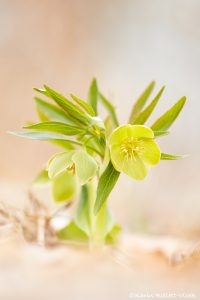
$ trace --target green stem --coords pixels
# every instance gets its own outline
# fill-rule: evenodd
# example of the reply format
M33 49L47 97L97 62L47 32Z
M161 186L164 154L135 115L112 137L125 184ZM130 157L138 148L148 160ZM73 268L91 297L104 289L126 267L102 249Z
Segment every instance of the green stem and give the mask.
M96 196L95 185L94 181L93 181L88 184L88 192L89 190L88 197L89 212L90 228L90 241L94 240L93 239L95 228L95 217L93 211L93 209L95 201Z
M81 192L79 201L75 218L75 221L79 228L87 234L89 242L89 244L92 249L101 247L105 242L105 238L107 234L112 230L113 224L112 218L107 206L107 202L105 201L101 208L95 216L94 207L96 199L97 189L97 179L93 179L90 183L88 183L81 188Z
M104 245L107 234L112 230L114 224L112 216L109 209L108 210L107 201L105 201L101 208L95 216L94 210L95 202L96 202L97 190L97 186L96 182L93 182L91 186L91 192L90 197L91 195L90 203L90 207L91 227L91 232L90 243L91 243L93 247L98 248L103 246Z

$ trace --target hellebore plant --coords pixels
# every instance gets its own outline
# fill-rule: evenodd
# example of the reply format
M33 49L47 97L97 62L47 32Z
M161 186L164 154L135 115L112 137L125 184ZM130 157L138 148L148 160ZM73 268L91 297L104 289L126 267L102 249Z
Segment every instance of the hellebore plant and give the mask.
M115 169L120 172L123 172L134 179L139 180L143 180L147 174L147 170L148 166L155 165L159 163L161 154L159 147L154 140L154 135L153 131L149 128L143 125L129 125L123 125L114 130L109 139L110 153L112 163Z
M179 114L185 104L186 98L182 98L149 127L144 125L152 113L163 93L164 87L158 92L149 105L145 106L156 83L152 81L135 103L132 110L128 123L120 126L114 106L105 98L99 90L95 79L93 79L90 88L87 102L71 94L71 101L45 85L43 89L34 89L40 94L55 103L46 102L43 98L35 97L36 107L40 122L35 124L30 124L24 127L25 131L12 133L18 136L37 140L48 141L64 149L50 158L45 168L36 178L35 182L50 182L53 198L57 202L69 203L77 200L76 209L69 224L58 232L58 237L62 239L85 242L96 245L116 242L120 231L120 226L115 224L107 204L107 200L118 179L121 172L136 180L143 180L146 176L150 167L156 165L162 160L175 160L182 157L162 152L156 141L157 137L169 134L168 130ZM98 105L100 101L109 114L104 121L98 116Z

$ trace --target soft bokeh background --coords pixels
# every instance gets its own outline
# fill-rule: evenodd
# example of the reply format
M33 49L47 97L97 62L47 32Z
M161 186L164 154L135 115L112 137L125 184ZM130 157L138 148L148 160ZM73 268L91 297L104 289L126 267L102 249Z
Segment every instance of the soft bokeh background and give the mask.
M200 179L199 170L200 156L199 125L200 113L199 94L200 66L200 0L170 0L166 1L152 0L100 0L64 0L28 0L0 0L0 79L1 91L0 106L1 110L0 119L0 174L1 182L15 182L28 184L55 149L48 144L16 138L7 134L7 130L19 130L25 121L35 119L32 87L40 87L45 83L65 94L72 92L83 98L87 95L88 86L92 77L96 76L101 89L117 106L121 122L125 122L128 117L133 101L153 78L157 80L157 90L164 84L167 88L162 101L154 114L154 118L185 94L188 98L188 102L180 118L172 128L173 134L162 139L162 149L167 152L189 154L189 159L173 162L163 162L151 172L148 178L142 183L135 182L123 175L112 196L111 203L119 221L130 230L143 230L146 226L150 232L160 232L181 234L200 229Z

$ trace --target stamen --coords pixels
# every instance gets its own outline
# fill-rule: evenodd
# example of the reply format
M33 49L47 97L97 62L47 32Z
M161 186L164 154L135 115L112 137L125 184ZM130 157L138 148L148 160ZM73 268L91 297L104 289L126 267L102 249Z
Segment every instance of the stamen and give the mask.
M144 150L144 145L143 141L138 139L138 138L129 137L125 139L124 139L121 145L121 153L124 154L127 160L129 159L134 160L137 158L135 157L137 153L145 151Z
M71 165L67 167L67 169L70 173L75 174L75 165L73 162Z

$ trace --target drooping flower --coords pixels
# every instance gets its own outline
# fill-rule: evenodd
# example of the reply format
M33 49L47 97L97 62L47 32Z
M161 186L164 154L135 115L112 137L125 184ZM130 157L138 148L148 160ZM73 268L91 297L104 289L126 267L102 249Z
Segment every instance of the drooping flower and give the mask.
M52 191L53 197L56 202L66 201L70 201L76 193L78 187L78 183L83 185L89 182L92 178L96 176L98 169L98 165L95 159L91 156L84 150L69 150L55 155L49 160L47 168L48 172L48 176L51 181L52 185Z
M109 144L111 159L113 165L117 171L122 172L135 179L140 180L144 179L147 174L149 166L153 166L157 164L160 160L161 155L159 147L154 140L154 134L152 130L148 127L143 125L134 125L126 124L128 125L123 125L115 129L112 133L109 140Z
M86 184L89 181L96 175L98 167L96 160L85 151L83 150L70 150L65 152L59 153L55 155L49 160L48 165L48 174L51 179L55 177L59 174L66 170L70 173L77 176L80 183L82 185Z

